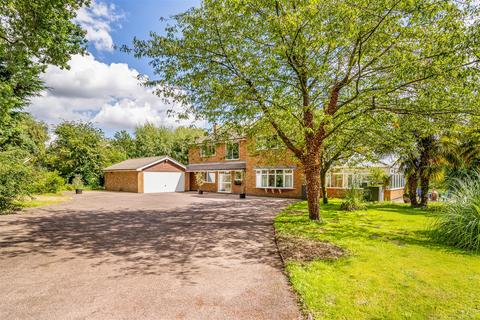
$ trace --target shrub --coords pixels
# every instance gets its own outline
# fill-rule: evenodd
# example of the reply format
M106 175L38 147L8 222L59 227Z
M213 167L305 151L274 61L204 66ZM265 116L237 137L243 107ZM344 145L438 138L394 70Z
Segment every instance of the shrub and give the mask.
M75 189L82 189L84 185L83 180L81 175L77 174L78 175L75 175L72 181L72 185L74 188Z
M7 213L16 209L15 200L22 196L27 196L33 179L33 170L28 161L28 154L20 150L12 150L0 152L0 214Z
M441 207L440 211L434 223L432 233L433 238L440 242L464 249L476 251L480 251L480 173L476 172L470 176L457 181L451 194L451 199L445 206Z
M344 201L342 202L340 206L341 210L350 211L358 210L362 210L366 209L366 204L365 206L364 200L363 189L356 189L352 187L351 189L350 189L346 192Z
M41 171L36 177L36 181L33 183L31 191L38 194L45 193L57 193L65 188L65 182L63 178L59 176L56 172Z

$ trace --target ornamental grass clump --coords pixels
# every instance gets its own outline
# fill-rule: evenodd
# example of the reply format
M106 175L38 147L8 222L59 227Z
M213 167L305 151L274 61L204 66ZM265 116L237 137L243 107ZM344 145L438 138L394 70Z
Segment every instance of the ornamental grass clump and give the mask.
M345 195L344 201L341 203L340 208L341 210L350 211L361 210L365 210L366 208L364 201L363 189L356 189L352 187L352 188L347 191Z
M474 174L461 180L457 180L452 192L451 199L442 209L434 223L432 233L433 238L440 242L460 248L480 252L480 172L475 172Z

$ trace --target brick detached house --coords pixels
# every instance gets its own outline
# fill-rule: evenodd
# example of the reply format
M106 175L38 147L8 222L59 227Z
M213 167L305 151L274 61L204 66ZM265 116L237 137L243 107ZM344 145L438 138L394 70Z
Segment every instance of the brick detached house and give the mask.
M275 136L268 137L262 136L249 139L243 136L231 136L226 139L218 139L214 135L201 138L189 148L189 164L186 169L187 184L191 191L198 190L195 175L199 171L203 176L205 184L201 187L202 191L240 194L245 192L247 195L303 198L305 191L302 166L293 156L291 152L283 147L281 145ZM390 178L390 186L384 189L379 200L392 200L401 199L404 192L405 180L398 167L393 163L378 162L380 163L367 163L354 166L342 166L334 167L327 175L327 192L330 197L343 197L346 191L353 186L360 187L368 185L370 179L369 175L371 167L381 168Z
M197 142L189 147L189 164L186 166L167 156L130 159L104 169L106 190L142 193L173 192L195 191L199 189L195 175L200 172L205 183L200 189L206 192L212 192L293 198L303 198L305 191L302 166L280 142L276 136L259 136L252 138L236 135L229 135L227 139L214 135L200 138ZM394 162L381 162L334 167L327 175L327 192L329 197L343 197L346 191L352 187L364 187L370 184L371 167L381 168L390 178L390 186L379 192L378 200L392 200L401 199L404 193L405 179Z

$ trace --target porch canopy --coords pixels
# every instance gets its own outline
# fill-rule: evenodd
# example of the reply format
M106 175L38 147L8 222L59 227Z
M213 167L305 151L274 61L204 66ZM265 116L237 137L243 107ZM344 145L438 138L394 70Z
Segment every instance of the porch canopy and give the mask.
M244 161L234 161L230 162L214 162L208 163L204 162L204 163L191 164L187 166L186 171L187 172L191 172L214 171L224 171L245 170L246 168L246 162Z

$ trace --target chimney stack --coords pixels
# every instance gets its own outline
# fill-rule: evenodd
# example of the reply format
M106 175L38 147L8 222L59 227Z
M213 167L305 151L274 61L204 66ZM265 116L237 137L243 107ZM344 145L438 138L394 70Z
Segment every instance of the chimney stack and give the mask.
M213 126L213 132L216 136L218 129L220 128L220 124L219 126L216 122Z

